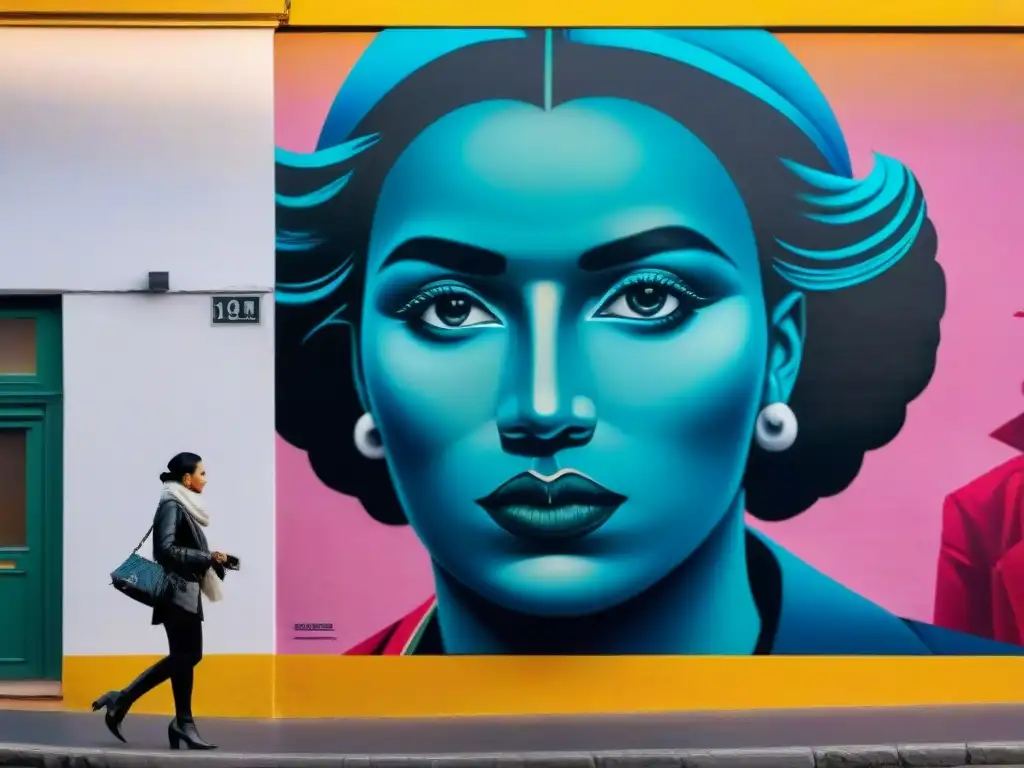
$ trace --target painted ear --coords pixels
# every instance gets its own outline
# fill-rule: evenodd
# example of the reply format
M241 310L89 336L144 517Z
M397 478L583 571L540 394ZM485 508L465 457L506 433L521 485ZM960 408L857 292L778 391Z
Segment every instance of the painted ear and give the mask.
M806 330L806 306L805 297L802 292L793 292L786 295L773 309L769 331L768 367L766 379L764 398L764 405L775 402L788 402L797 379L802 361Z

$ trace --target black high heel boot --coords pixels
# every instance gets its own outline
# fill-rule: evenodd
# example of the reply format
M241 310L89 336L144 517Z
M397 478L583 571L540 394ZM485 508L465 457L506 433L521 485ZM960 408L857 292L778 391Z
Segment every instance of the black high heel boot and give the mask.
M180 749L180 745L183 741L189 750L204 750L217 749L216 745L206 742L199 734L193 719L189 718L175 718L168 726L169 749L175 750Z
M119 728L127 713L128 709L123 693L119 691L109 691L92 703L92 711L97 711L105 708L104 722L109 731L122 742L127 743Z

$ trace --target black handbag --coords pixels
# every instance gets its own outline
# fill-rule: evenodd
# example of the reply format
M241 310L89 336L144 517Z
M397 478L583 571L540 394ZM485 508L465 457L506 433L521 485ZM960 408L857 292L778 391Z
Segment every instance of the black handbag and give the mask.
M178 576L168 573L159 564L139 555L138 552L154 530L152 525L143 538L124 562L110 574L112 584L117 590L130 598L152 608L166 601L169 591L177 588Z

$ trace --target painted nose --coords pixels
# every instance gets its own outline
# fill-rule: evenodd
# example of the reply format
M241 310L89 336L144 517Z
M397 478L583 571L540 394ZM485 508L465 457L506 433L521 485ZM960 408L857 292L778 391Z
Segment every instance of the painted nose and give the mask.
M587 444L593 437L596 426L596 407L592 400L579 392L573 382L578 382L582 372L572 354L566 354L559 348L564 339L560 338L561 293L557 284L545 281L534 284L528 292L529 331L520 348L519 360L509 362L508 373L512 380L498 412L498 429L503 449L510 454L532 457L550 457L563 450Z
M566 449L587 445L594 435L596 423L594 402L585 396L572 397L564 413L560 410L554 413L540 412L530 403L524 408L515 408L513 415L505 419L499 418L499 433L502 447L507 453L534 458L548 458Z

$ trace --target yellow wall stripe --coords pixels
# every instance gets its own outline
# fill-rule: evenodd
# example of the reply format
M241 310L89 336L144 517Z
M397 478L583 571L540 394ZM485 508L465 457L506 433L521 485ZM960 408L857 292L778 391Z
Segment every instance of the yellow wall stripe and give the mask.
M289 16L286 0L57 0L0 0L0 23L83 24L86 16L94 23L157 22L222 24L244 20L269 22L287 19L292 26L636 26L986 26L997 27L1024 26L1024 3L1019 0L734 0L727 3L680 3L673 0L636 0L630 3L594 3L587 0L520 0L503 3L481 3L468 0L319 0L293 0Z
M594 2L590 0L517 0L489 3L465 0L292 0L289 26L732 26L778 27L783 26L1024 26L1024 0L732 0L715 3L694 3L671 0L634 0L630 2Z
M286 0L0 0L0 26L214 26L275 26L287 16Z
M195 710L203 716L320 718L329 717L414 717L480 715L624 713L674 711L1016 703L1024 702L1024 657L380 657L236 655L205 657L196 675ZM156 658L138 657L65 657L63 694L69 709L85 709L100 692L123 686ZM169 685L143 700L134 711L167 714L172 712Z
M59 15L92 14L121 15L210 15L214 16L276 14L283 15L285 11L285 0L0 0L0 13L46 14Z
M274 716L274 655L211 655L204 658L196 676L193 704L197 713L210 716L267 718ZM62 688L65 708L73 710L89 710L92 701L104 692L123 688L142 671L157 661L159 656L73 656L64 658ZM145 714L174 714L170 685L163 685L139 701L132 711Z

